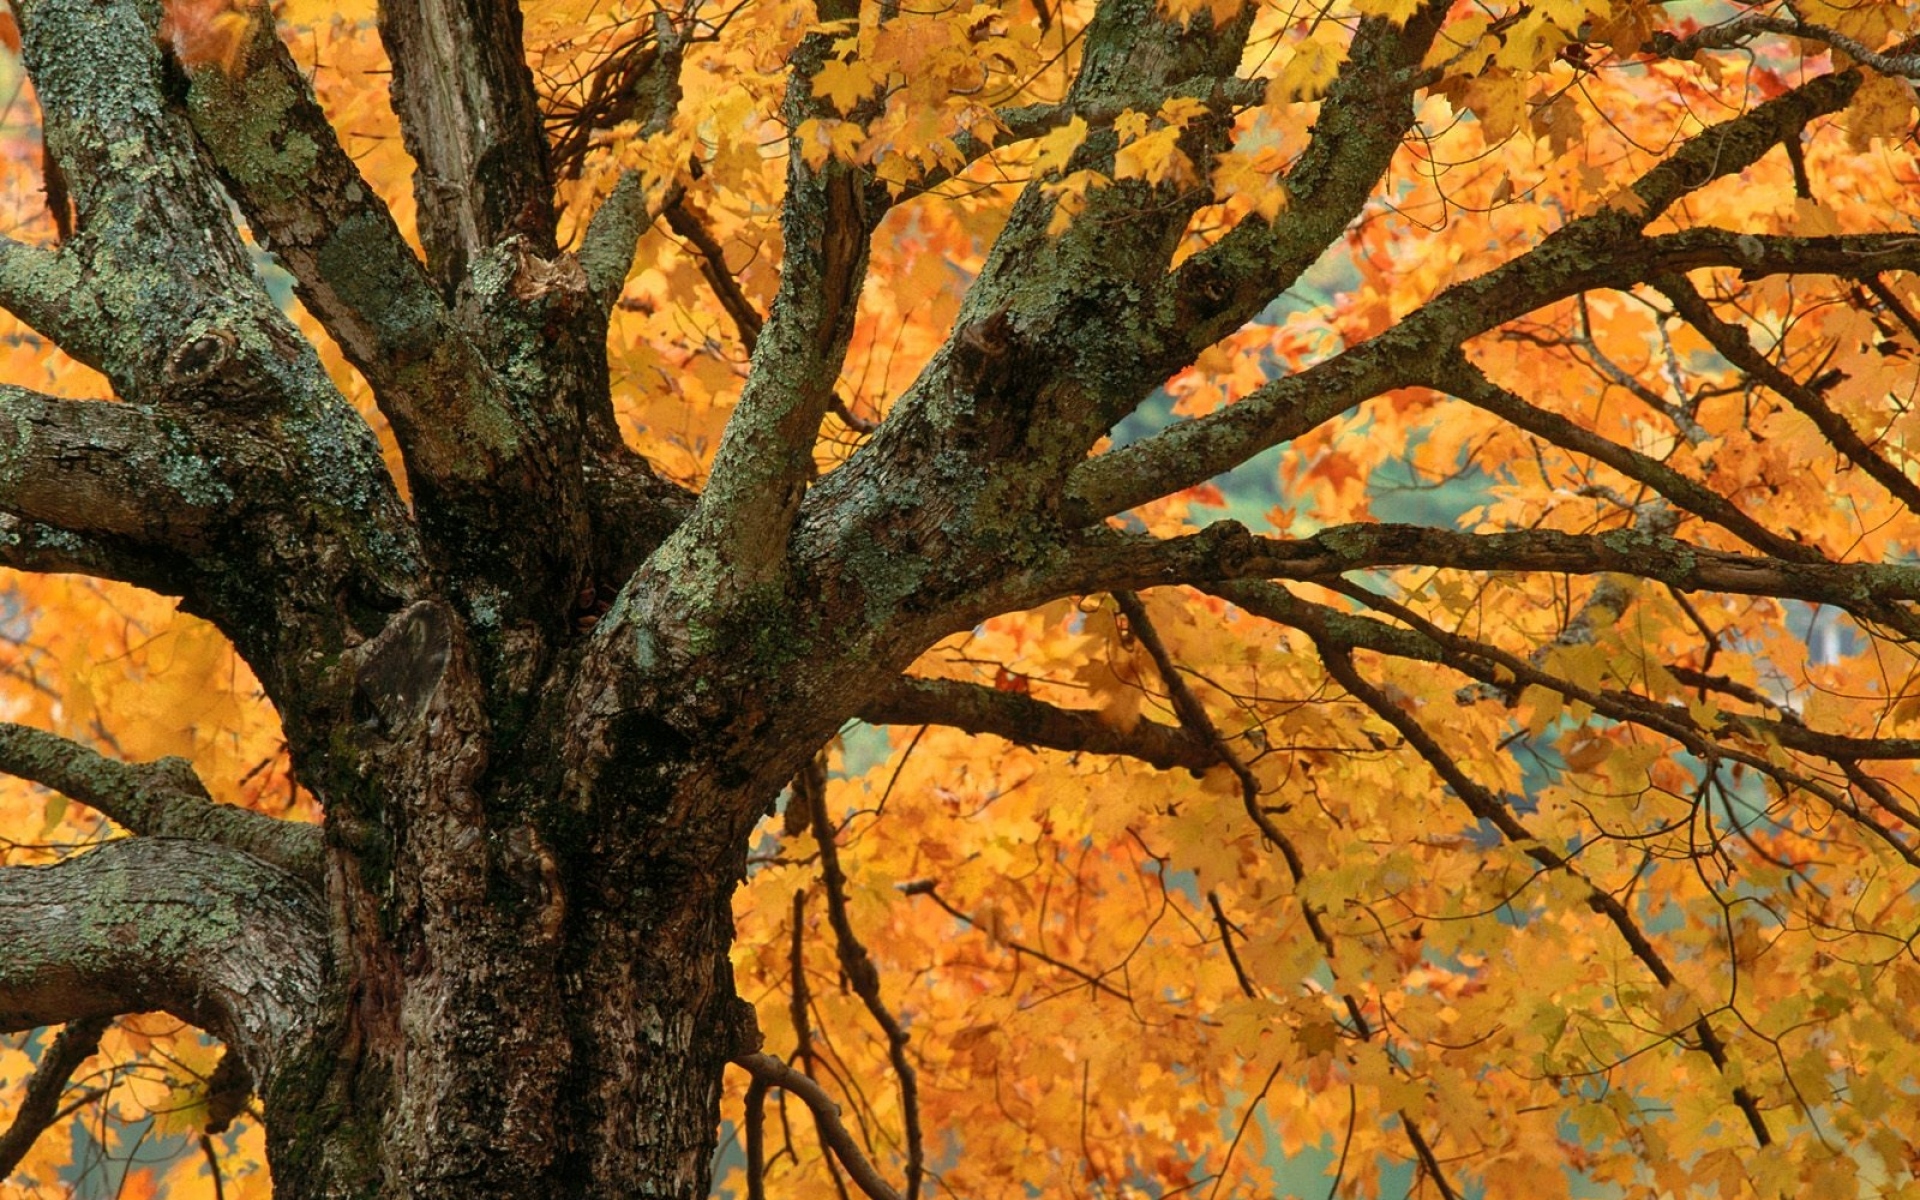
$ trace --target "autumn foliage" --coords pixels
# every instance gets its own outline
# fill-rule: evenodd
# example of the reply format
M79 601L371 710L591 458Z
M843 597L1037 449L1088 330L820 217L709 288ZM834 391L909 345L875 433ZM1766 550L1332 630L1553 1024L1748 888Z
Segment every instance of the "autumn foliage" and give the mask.
M1094 459L1224 413L1405 333L1379 389L1302 383L1278 450L1198 468L1169 494L1135 496L1118 470L1082 485L1113 528L1173 540L1226 521L1319 548L1321 567L1192 587L1092 593L994 617L929 649L912 673L993 692L1009 715L971 725L851 723L758 831L735 903L737 981L774 1053L817 1081L880 1176L949 1196L1920 1196L1920 874L1920 469L1920 195L1912 5L1460 1L1397 87L1418 115L1358 215L1259 317L1220 336L1097 447ZM826 21L808 0L539 0L522 11L559 188L561 245L573 245L626 170L641 173L655 221L612 319L607 351L622 434L677 482L702 487L780 279L787 156L869 171L891 194L814 462L823 478L850 459L944 344L1022 191L1042 188L1056 240L1127 220L1102 195L1133 182L1149 196L1203 196L1171 256L1176 272L1239 229L1293 217L1321 106L1348 66L1356 29L1435 19L1414 0L1163 4L1185 21L1252 24L1238 78L1135 105L1068 106L1093 5L1031 0L915 7L883 1ZM1 715L136 761L184 755L220 802L317 821L255 678L214 629L149 592L76 576L10 574L0 612ZM116 1020L4 1187L17 1195L268 1195L263 1141L249 1117L206 1137L218 1046L167 1017ZM287 0L273 11L179 0L164 28L187 68L239 71L257 22L274 20L353 157L411 237L415 197L371 4ZM733 1195L820 1197L855 1190L796 1094L731 1072L715 1184ZM3 189L14 239L56 242L32 86L9 51ZM47 863L117 833L100 815L13 779L0 795L8 864ZM1733 172L1697 154L1706 132L1851 71L1849 91ZM106 380L7 317L0 379L66 398L107 395ZM1647 218L1638 247L1529 293L1447 291L1467 281L1558 269L1552 256L1610 217ZM400 458L365 381L283 289L338 385ZM0 1105L18 1105L53 1030L0 1044ZM814 111L795 122L788 73L807 61Z

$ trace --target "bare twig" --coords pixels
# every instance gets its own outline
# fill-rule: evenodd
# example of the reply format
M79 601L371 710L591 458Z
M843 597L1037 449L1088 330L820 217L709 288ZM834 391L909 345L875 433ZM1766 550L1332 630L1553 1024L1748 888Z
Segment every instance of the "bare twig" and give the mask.
M917 1090L917 1075L907 1056L908 1034L881 997L878 971L852 927L846 904L846 880L838 861L835 831L825 804L825 767L818 757L794 779L795 800L807 803L820 855L822 878L827 897L829 920L835 932L839 959L848 981L886 1037L890 1058L900 1086L907 1153L905 1197L918 1197L923 1173L923 1149Z
M1183 677L1137 596L1129 592L1114 592L1113 596L1128 620L1132 632L1151 657L1183 726L1211 743L1221 761L1240 782L1243 804L1255 825L1280 852L1298 894L1306 875L1304 863L1292 841L1279 829L1261 804L1258 779L1219 733L1205 709ZM1403 1110L1398 1113L1414 1149L1449 1200L1458 1200L1411 1115ZM1319 907L1302 898L1301 908L1307 927L1321 948L1330 972L1335 969L1335 942ZM1360 1040L1370 1040L1375 1030L1354 994L1342 988L1339 994ZM1215 914L1221 918L1223 941L1227 938L1224 916L1215 900ZM1240 977L1243 989L1249 986L1244 974ZM1238 958L1233 958L1235 969L1239 972Z
M873 1200L904 1200L903 1196L887 1183L861 1151L840 1117L838 1106L816 1081L774 1056L756 1053L735 1057L732 1061L768 1087L778 1087L802 1100L812 1112L826 1142L858 1186Z
M10 1175L37 1139L59 1116L59 1100L73 1072L97 1050L100 1039L111 1019L107 1017L90 1017L67 1024L43 1054L33 1073L12 1123L0 1138L0 1179Z
M1121 1001L1131 1003L1133 998L1122 990L1105 981L1103 977L1090 972L1033 947L997 936L993 939L1016 954L1030 957L1078 978L1094 989ZM935 882L931 880L916 880L899 885L902 894L910 896L926 896L950 915L972 926L979 926L974 918L954 906L938 893Z
M1219 930L1223 946L1243 994L1250 999L1259 997L1259 992L1249 978L1239 957L1232 938L1233 928L1224 911L1216 891L1210 890L1206 895Z

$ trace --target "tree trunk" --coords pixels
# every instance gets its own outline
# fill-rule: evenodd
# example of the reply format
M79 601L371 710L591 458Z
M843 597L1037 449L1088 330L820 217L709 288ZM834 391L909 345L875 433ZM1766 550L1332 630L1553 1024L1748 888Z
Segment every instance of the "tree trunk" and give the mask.
M326 1023L297 1069L284 1071L265 1099L276 1193L290 1197L707 1195L723 1069L730 1058L759 1048L751 1008L734 996L730 962L732 890L742 876L749 827L825 733L762 741L756 755L714 752L738 744L727 705L705 731L675 725L634 704L635 688L585 678L579 653L563 656L544 681L543 695L576 699L537 707L512 746L499 744L488 696L523 668L502 661L489 689L459 618L437 600L409 607L356 653L356 722L313 744L316 778L340 780L330 795L326 886L338 940ZM709 667L672 673L737 689L739 676ZM612 757L585 752L595 742L620 748Z

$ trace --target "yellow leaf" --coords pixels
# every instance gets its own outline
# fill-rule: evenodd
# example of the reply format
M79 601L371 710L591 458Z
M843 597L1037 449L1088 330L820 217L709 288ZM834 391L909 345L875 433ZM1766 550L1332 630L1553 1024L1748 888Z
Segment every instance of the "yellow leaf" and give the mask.
M822 64L812 81L812 91L815 96L828 98L842 114L847 114L872 91L874 84L868 64L863 60L845 61L830 59Z
M1038 139L1034 168L1036 175L1044 175L1065 170L1074 153L1084 141L1088 131L1088 124L1083 117L1076 115L1065 124Z
M1323 29L1294 47L1293 52L1268 88L1268 103L1313 99L1321 95L1337 76L1346 55L1346 48L1338 33L1330 29Z
M1420 0L1354 0L1353 6L1354 10L1364 16L1384 17L1396 25L1402 25L1420 8Z
M1873 74L1857 89L1843 119L1849 146L1856 151L1865 150L1874 139L1905 137L1912 129L1916 98L1913 84L1898 77Z

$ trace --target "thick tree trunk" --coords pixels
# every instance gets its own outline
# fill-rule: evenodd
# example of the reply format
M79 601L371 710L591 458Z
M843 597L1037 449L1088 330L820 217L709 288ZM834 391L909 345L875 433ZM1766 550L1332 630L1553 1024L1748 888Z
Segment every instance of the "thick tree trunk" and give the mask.
M516 944L504 936L513 928L513 905L468 914L464 928L438 939L434 953L363 968L329 1030L299 1070L287 1072L265 1103L276 1195L297 1200L353 1196L502 1197L707 1196L718 1124L721 1075L730 1056L751 1047L752 1017L734 1000L728 956L730 883L695 889L685 880L608 902L583 886L564 947Z
M541 693L570 700L535 707L510 745L495 736L501 682L525 674L525 665L497 659L491 678L477 669L463 622L439 601L421 601L393 618L381 634L354 651L354 719L296 748L316 779L330 780L327 891L336 939L327 1021L311 1052L265 1096L276 1189L284 1197L706 1196L710 1183L722 1071L730 1058L758 1048L751 1008L735 998L729 961L732 890L741 877L750 826L832 726L818 717L788 735L741 742L734 705L711 706L705 726L689 723L681 688L649 688L622 666L596 680L576 651L551 668ZM752 664L737 654L669 672L714 694L736 695Z

